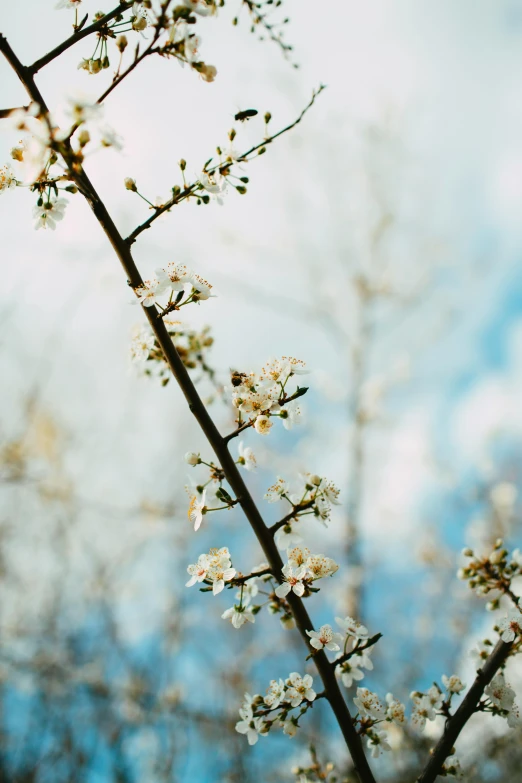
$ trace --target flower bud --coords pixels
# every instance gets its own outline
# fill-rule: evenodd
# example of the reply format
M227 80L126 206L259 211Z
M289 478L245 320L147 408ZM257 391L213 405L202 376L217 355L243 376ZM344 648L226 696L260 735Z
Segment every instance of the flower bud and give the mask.
M265 123L268 124L270 121L272 116L270 112L266 112L264 116Z
M466 557L472 557L473 555L473 550L468 547L469 548L464 548L462 551L462 555Z
M137 190L136 181L132 178L128 177L123 180L125 181L124 182L125 188L132 191L137 192Z
M199 454L197 454L193 452L187 452L184 457L185 462L189 465L194 466L198 465L201 462Z
M293 616L289 614L283 614L280 618L281 625L286 629L289 630L293 629L295 626L295 622Z
M132 28L136 31L140 32L147 28L147 20L143 17L137 17L133 20L132 24Z
M320 485L322 480L321 477L315 474L310 474L308 477L310 483L315 486L319 486Z
M88 144L91 138L90 135L89 131L87 129L83 129L78 135L78 141L79 143L82 148Z
M180 159L179 164L181 171L184 171L186 168L186 160L184 159Z
M197 69L204 81L208 83L213 82L217 74L217 70L215 66L209 65L204 64L206 63L201 63Z
M120 35L116 40L116 45L118 49L122 54L126 48L128 44L128 40L126 36L124 35Z

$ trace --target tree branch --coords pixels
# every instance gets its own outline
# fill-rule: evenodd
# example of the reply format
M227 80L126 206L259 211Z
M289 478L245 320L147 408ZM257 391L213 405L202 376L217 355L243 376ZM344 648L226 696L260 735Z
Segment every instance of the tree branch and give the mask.
M423 772L417 779L417 783L433 783L439 774L446 759L449 755L462 729L474 712L483 694L484 690L506 659L510 651L512 645L499 641L481 669L477 672L477 677L454 715L447 721L444 732L436 746Z
M93 33L97 32L103 28L108 22L132 6L132 2L127 2L123 0L118 6L108 13L101 19L85 28L74 33L67 39L41 58L27 68L28 72L33 75L79 41Z
M0 119L4 119L9 117L12 113L21 109L25 111L28 107L29 106L25 106L21 107L17 107L6 109L0 109Z
M168 333L163 321L157 317L159 313L155 307L142 307L144 313L191 411L202 430L215 454L261 546L273 573L280 575L283 563L270 532L245 484L225 441L206 409ZM351 754L356 773L361 783L376 783L365 755L360 737L356 732L352 718L326 654L321 650L313 657L327 697ZM72 159L65 150L63 157L72 179L86 199L115 252L122 266L130 285L134 288L144 284L133 259L128 242L122 237L85 171L77 162L71 166ZM4 37L0 34L0 49L21 80L32 101L37 101L44 110L48 111L44 100L35 83L30 69L22 65ZM298 629L308 651L309 641L306 631L314 628L302 600L292 592L287 598Z
M141 233L149 228L155 220L174 206L187 198L200 188L200 183L197 182L190 185L178 194L174 196L163 205L155 210L154 214L137 227L126 239L129 245L133 244ZM296 120L270 137L251 148L240 156L236 162L246 161L248 156L270 143L277 138L297 126L314 103L319 94L325 89L325 85L320 85L319 89L314 91L310 101L300 114ZM223 164L221 163L207 169L207 173L212 173L220 169L230 168L230 164Z

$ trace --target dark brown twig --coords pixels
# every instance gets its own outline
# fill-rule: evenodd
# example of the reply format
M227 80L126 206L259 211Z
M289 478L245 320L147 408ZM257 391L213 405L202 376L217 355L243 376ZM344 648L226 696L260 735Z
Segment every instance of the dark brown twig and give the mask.
M477 672L477 677L454 715L447 720L444 732L432 753L430 758L423 772L417 779L417 783L433 783L439 774L446 759L449 755L462 729L475 711L485 689L508 656L512 645L499 641L481 669Z
M123 1L115 8L103 16L103 18L86 27L78 30L56 47L31 65L27 67L28 72L33 75L55 59L79 41L100 30L111 20L132 6L132 2L127 2Z
M303 504L294 507L291 512L290 512L279 521L270 526L269 531L274 535L279 529L283 527L287 524L292 520L297 518L300 511L306 510L312 507L316 500L310 500Z
M186 199L197 191L201 187L199 182L195 182L170 199L162 206L157 208L152 215L135 229L126 239L129 245L133 244L141 233L150 228L153 222L163 214L168 211L175 205ZM251 148L240 156L237 162L245 161L252 154L273 141L280 136L297 126L314 103L319 94L325 89L325 85L321 85L318 90L314 92L310 101L305 107L295 121L268 138ZM221 163L207 169L208 174L213 173L220 169L230 168L230 164L225 164Z
M0 119L4 119L9 117L12 113L21 109L22 110L27 110L29 106L24 106L20 107L16 107L7 109L0 109Z

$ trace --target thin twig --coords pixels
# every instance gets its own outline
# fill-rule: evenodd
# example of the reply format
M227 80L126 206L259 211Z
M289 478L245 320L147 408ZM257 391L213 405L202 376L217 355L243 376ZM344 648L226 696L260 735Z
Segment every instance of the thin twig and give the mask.
M216 456L263 550L273 574L281 574L283 562L271 535L228 449L227 445L205 407L170 337L163 321L157 318L156 307L142 307L143 311L186 400L189 408L201 428ZM131 254L129 245L119 232L111 217L83 168L78 164L69 148L64 144L62 155L72 179L86 199L112 246L123 268L130 285L134 288L144 284ZM314 659L328 699L351 754L355 770L361 783L376 783L367 761L360 738L329 661L324 651L319 651ZM0 33L0 50L19 77L31 99L38 102L44 111L48 111L44 99L35 84L31 73L19 60L5 38ZM308 636L306 632L314 628L302 600L292 592L287 598L297 627L308 649Z
M179 194L175 195L164 204L156 209L153 215L152 215L135 229L126 239L129 245L133 244L141 233L149 228L155 220L174 206L194 194L196 190L201 188L199 181L187 186ZM325 85L320 85L319 89L313 92L312 99L302 111L296 120L270 137L264 140L241 155L236 161L239 162L247 160L248 156L270 143L280 136L297 126L314 103L319 94L325 89ZM206 170L210 174L222 169L230 169L230 163L220 163Z
M18 107L6 109L0 109L0 119L4 119L9 117L13 112L21 110L27 110L29 106L21 106L23 107Z
M350 651L331 662L331 665L335 668L340 665L341 665L360 652L363 652L368 649L375 645L382 637L383 633L379 633L366 640L364 644L355 647Z
M123 1L115 8L103 16L103 18L86 27L77 31L48 53L28 67L27 70L33 75L79 41L100 30L111 20L132 6L132 2Z
M253 19L254 25L258 25L264 28L271 41L277 44L281 49L283 54L287 59L288 53L293 50L293 46L288 44L283 40L282 36L274 32L274 25L269 23L266 18L266 14L262 14L257 3L252 0L243 0L244 5L246 5Z
M272 575L272 571L271 568L266 568L262 570L257 572L252 572L250 575L234 577L231 581L232 584L237 585L242 584L252 579L260 577L267 575Z
M310 500L303 504L295 507L285 516L280 520L269 527L269 531L274 535L280 528L285 526L289 522L298 516L299 512L306 510L312 507L315 501L316 500Z

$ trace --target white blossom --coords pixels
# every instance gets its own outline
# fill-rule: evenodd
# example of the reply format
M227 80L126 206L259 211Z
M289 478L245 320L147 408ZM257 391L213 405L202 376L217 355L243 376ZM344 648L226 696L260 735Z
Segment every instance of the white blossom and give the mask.
M236 574L236 570L231 567L231 562L228 549L224 548L212 553L213 555L207 577L213 584L213 594L217 595L223 590L226 582L232 580Z
M52 197L48 200L44 199L42 206L36 206L33 211L33 215L36 219L35 228L37 230L41 228L55 230L57 222L63 219L65 209L68 203L66 199L60 198Z
M268 360L262 369L260 378L260 382L265 385L272 385L276 384L285 385L291 375L295 375L307 374L305 363L293 357L284 357L277 359L272 358Z
M360 663L352 658L348 659L350 660L345 661L336 668L337 677L339 676L344 686L348 688L352 686L353 682L362 680L364 676L364 672L360 668ZM338 657L343 656L340 652Z
M132 338L130 347L131 357L131 361L136 364L146 362L155 344L155 337L148 326L140 326L135 329Z
M259 735L267 732L262 730L266 728L263 719L260 717L254 718L251 702L251 697L247 694L245 694L246 701L239 710L241 721L237 722L235 728L236 731L247 736L249 745L253 745L257 743Z
M203 171L200 176L199 181L203 188L213 196L217 203L221 205L224 203L222 196L226 193L227 187L226 179L221 175L219 171L211 172Z
M436 716L436 712L442 704L442 695L438 689L432 686L427 693L413 692L410 695L414 705L411 717L411 721L414 728L420 731L424 729L427 720L433 721Z
M289 719L283 720L279 719L279 725L283 730L284 734L291 737L295 736L297 732L298 727L296 719L292 717L287 718Z
M263 435L267 435L272 427L273 423L268 416L264 415L259 415L255 420L254 427L257 433Z
M367 745L371 752L372 757L376 758L386 751L391 751L391 747L387 741L387 734L383 731L378 731L374 729L371 732L367 740Z
M184 456L184 460L187 464L191 466L195 466L199 464L201 461L199 454L197 454L193 452L187 452Z
M143 284L134 289L139 302L144 306L149 307L154 305L157 303L158 299L165 291L163 283L156 279L144 281Z
M312 687L313 683L313 678L307 674L302 677L296 672L292 672L286 682L288 688L285 695L285 701L290 703L291 707L297 707L305 700L311 702L316 699L316 694Z
M275 589L275 594L280 598L284 598L292 590L299 598L304 594L305 588L303 581L306 577L307 571L305 565L295 569L288 563L283 566L282 572L285 580Z
M193 12L199 15L204 16L211 15L216 13L216 7L215 3L211 0L211 2L206 2L206 0L182 0L182 4L187 7Z
M292 401L284 407L279 415L282 421L284 428L288 430L292 429L294 425L299 425L301 422L301 410L296 401Z
M386 698L386 702L387 706L386 711L386 718L394 723L401 724L405 722L405 705L395 698L392 693L387 693Z
M185 285L189 283L192 284L194 277L194 273L183 264L179 264L169 263L166 269L161 268L155 269L155 274L162 285L164 291L169 291L178 292L184 290Z
M504 642L509 643L515 640L516 637L522 635L522 614L519 612L512 612L505 618L500 621L498 625L501 632L501 638Z
M370 691L366 688L359 688L357 690L357 695L354 699L354 703L363 717L368 716L374 719L379 720L384 719L386 711L383 705L376 694Z
M239 460L240 464L244 466L246 470L251 471L255 470L257 466L255 455L250 447L245 447L241 440L238 445Z
M281 550L300 544L303 540L302 536L296 531L297 521L293 521L279 528L276 532L274 538L277 547Z
M333 559L322 554L316 554L309 557L307 561L306 566L309 576L312 580L316 580L322 578L333 575L338 570L339 566Z
M207 578L207 574L210 567L210 560L209 556L205 554L200 554L197 564L192 564L187 567L187 572L192 576L186 584L187 588L199 582L203 581Z
M7 190L11 189L16 187L17 183L14 173L10 165L6 164L0 168L0 194Z
M64 9L69 9L78 8L83 0L60 0L55 6L55 10Z
M278 476L276 483L268 489L264 497L269 503L279 502L283 497L283 496L288 494L290 488L288 483L282 478Z
M132 9L133 20L132 21L132 28L138 32L142 32L145 28L151 24L151 21L148 14L146 10L140 2L134 2Z
M336 622L346 635L355 637L357 639L366 639L369 635L368 629L363 625L352 618L348 616L344 618L337 617L335 618Z
M266 696L264 698L265 705L271 709L276 709L284 699L285 691L285 684L282 679L276 680L272 679L270 682L269 687L266 692Z
M331 651L338 651L340 648L338 642L343 642L343 637L341 634L333 632L331 626L327 624L320 627L319 631L305 631L311 640L310 645L318 650L325 648Z
M246 621L253 623L255 622L255 617L251 608L247 606L241 606L237 605L228 609L221 615L222 619L229 619L235 629L239 629Z
M449 693L453 693L457 694L464 690L466 686L460 679L458 676L454 675L448 676L442 674L442 682L444 686Z
M193 495L190 502L188 513L189 520L194 524L194 530L197 531L201 524L204 515L206 511L206 490L204 490L200 500L197 495Z
M493 704L501 709L510 710L513 705L515 697L515 694L513 690L505 681L504 673L500 672L493 678L484 691Z

